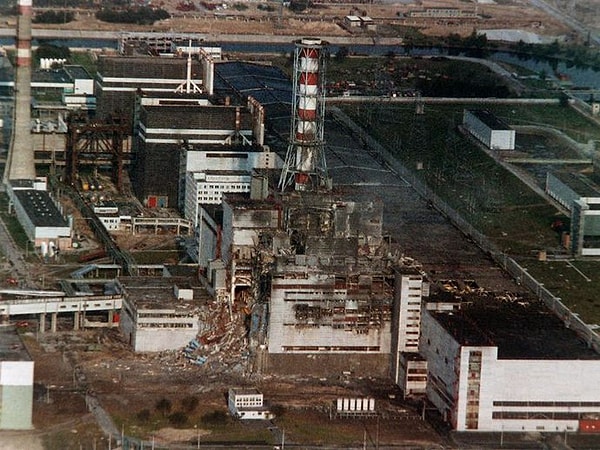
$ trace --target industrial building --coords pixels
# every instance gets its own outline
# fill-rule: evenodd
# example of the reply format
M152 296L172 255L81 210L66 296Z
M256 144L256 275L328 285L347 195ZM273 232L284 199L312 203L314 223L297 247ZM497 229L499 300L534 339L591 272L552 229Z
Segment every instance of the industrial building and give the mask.
M600 190L589 178L579 174L563 171L559 172L547 172L545 192L570 211L571 215L571 225L570 234L571 252L578 256L600 256L600 213L599 209L600 201Z
M458 310L423 310L420 341L420 353L427 360L428 370L427 396L446 420L458 431L543 431L558 432L577 431L592 424L600 426L600 391L591 387L600 384L600 355L590 348L551 311L538 301L523 297L508 298L500 296L471 296Z
M395 383L403 390L405 396L424 394L427 380L427 362L419 354L419 343L421 316L421 310L424 304L425 298L429 296L429 285L423 272L411 259L407 259L397 271L395 283L395 297L393 307L393 317L392 326L390 371Z
M32 421L34 370L34 362L27 351L14 326L0 325L0 430L28 430L33 428Z
M72 241L72 224L63 215L56 202L46 189L46 179L40 177L35 180L12 180L7 186L7 191L10 201L14 208L15 213L28 238L36 247L55 248L61 250L70 249Z
M250 98L246 104L216 103L205 96L192 94L181 97L175 94L158 97L139 97L135 120L134 148L136 159L132 174L134 190L141 201L149 207L178 207L190 215L189 220L196 221L194 198L200 198L200 203L216 203L220 201L223 192L243 192L249 190L251 170L255 168L275 167L277 157L262 145L264 130L264 113L258 104ZM186 195L190 196L186 205Z
M201 92L211 96L213 92L212 79L215 65L210 57L202 59L187 57L153 57L147 56L99 56L95 90L98 105L97 112L98 117L105 117L111 115L120 115L133 124L133 117L136 93L144 93L154 95L159 95L178 91L183 93L191 87L191 92Z
M120 322L120 329L135 352L155 352L167 350L174 350L183 348L199 334L209 328L209 324L202 311L206 314L206 304L211 300L205 290L198 286L189 286L189 278L175 277L166 276L153 278L146 277L121 279L121 289L124 296Z
M507 124L486 110L464 110L463 119L463 126L470 134L482 143L488 148L494 150L515 150L516 131Z
M272 415L264 403L263 395L258 389L252 388L230 388L228 392L228 409L233 417L245 420L249 420L253 419L258 420L263 420L272 418Z

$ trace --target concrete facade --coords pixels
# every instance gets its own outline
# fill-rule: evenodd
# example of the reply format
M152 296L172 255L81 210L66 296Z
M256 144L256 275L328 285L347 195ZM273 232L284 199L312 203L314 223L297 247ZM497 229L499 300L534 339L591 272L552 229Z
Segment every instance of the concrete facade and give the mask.
M489 148L495 150L515 150L516 131L512 129L505 123L494 116L489 112L485 110L464 110L463 119L463 125L469 132L473 136Z
M390 353L391 323L391 309L392 297L386 295L385 285L389 282L383 275L357 271L353 274L343 277L338 267L323 267L323 259L297 256L292 261L288 260L277 271L272 279L269 326L269 353Z
M14 327L10 326L0 326L0 430L25 430L33 428L32 421L33 396L34 364L24 346Z
M270 413L263 403L263 394L256 389L252 388L230 388L228 392L228 408L232 416L239 419L248 420L261 420L268 419L272 417Z
M189 289L183 289L177 285L177 281L159 278L151 279L147 277L143 279L128 279L127 284L123 286L124 296L120 321L120 329L135 352L154 352L179 349L184 347L197 336L201 328L200 307L206 299L206 293L201 289L193 288L193 297L190 298Z
M580 256L600 256L600 191L586 178L578 175L565 172L558 172L552 173L547 172L545 192L570 211L571 215L571 250L573 254Z
M537 330L537 317L531 326L538 334L554 328L561 336L556 336L557 346L551 349L553 338L541 344L549 348L534 348L535 341L523 336L526 345L515 353L504 348L503 339L479 323L466 324L457 312L439 312L425 311L423 315L420 346L421 353L427 361L429 374L427 389L427 396L454 429L460 431L578 431L581 421L600 420L600 392L592 387L600 383L600 356L588 349L562 326L546 312L539 312L550 320L545 331ZM562 345L574 346L562 352ZM494 338L502 342L498 345L494 344ZM512 336L517 341L522 337Z

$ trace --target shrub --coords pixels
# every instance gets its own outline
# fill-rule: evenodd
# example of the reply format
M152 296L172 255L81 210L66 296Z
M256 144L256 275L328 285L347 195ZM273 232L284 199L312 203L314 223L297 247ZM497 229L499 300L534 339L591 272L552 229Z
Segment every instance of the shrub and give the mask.
M168 416L169 423L175 426L183 426L187 423L188 419L187 415L185 412L181 411L176 411Z
M163 397L164 398L162 398L156 402L155 406L156 410L160 412L165 418L169 413L171 411L172 405L171 401Z
M228 414L226 412L219 410L210 413L204 414L201 419L203 423L212 424L221 424L227 422L229 418Z
M137 419L141 422L143 423L147 423L149 420L151 416L151 414L150 410L146 409L141 409L136 415Z
M188 396L190 397L186 397L181 400L181 405L183 410L189 413L191 413L195 411L199 403L199 399L195 396Z

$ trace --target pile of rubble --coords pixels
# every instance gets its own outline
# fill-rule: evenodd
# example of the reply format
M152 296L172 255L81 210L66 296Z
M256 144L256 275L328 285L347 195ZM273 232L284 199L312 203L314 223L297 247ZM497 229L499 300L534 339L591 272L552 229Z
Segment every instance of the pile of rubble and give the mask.
M231 309L229 304L222 302L211 302L200 319L204 325L198 335L188 343L182 352L185 359L190 363L196 365L203 365L209 361L214 361L228 365L247 361L248 355L248 341L244 322L245 316L245 310Z

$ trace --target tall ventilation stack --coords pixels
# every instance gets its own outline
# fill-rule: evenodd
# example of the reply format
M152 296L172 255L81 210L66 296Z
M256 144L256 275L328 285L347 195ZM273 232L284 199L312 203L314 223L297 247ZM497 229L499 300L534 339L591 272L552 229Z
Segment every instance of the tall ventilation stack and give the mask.
M289 143L284 164L279 182L279 187L283 193L292 184L296 191L318 190L320 188L330 189L330 182L328 178L324 149L325 85L325 63L327 52L327 43L317 38L303 38L295 43L292 109L292 116Z
M15 102L13 116L13 128L10 148L4 175L4 183L16 179L35 179L35 171L33 144L30 130L31 116L30 108L31 98L31 28L32 0L18 0L17 45L15 88Z

